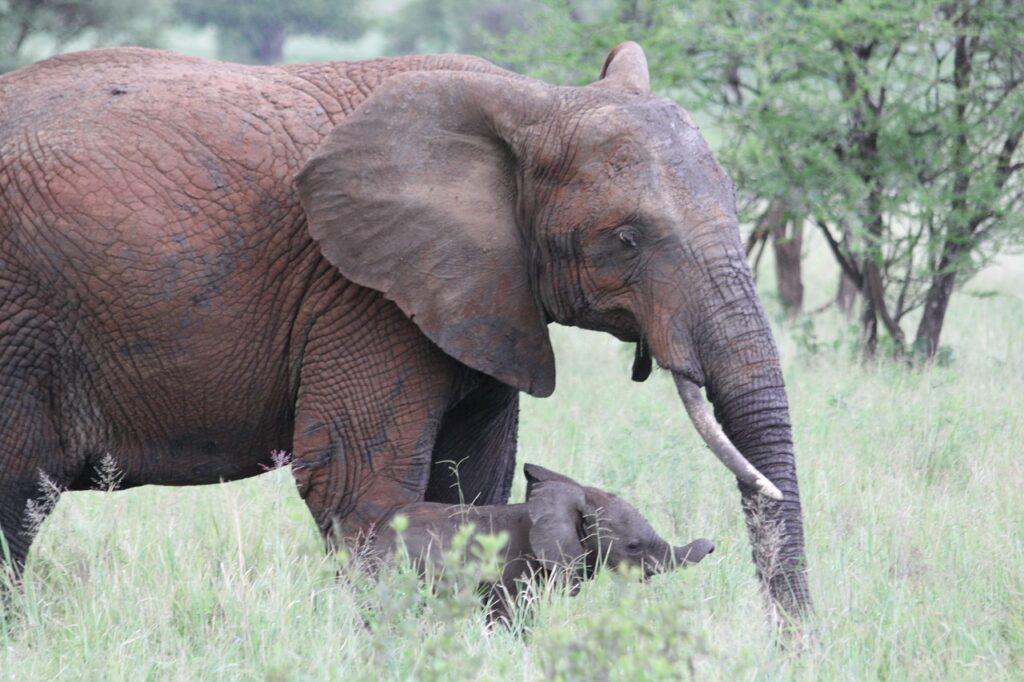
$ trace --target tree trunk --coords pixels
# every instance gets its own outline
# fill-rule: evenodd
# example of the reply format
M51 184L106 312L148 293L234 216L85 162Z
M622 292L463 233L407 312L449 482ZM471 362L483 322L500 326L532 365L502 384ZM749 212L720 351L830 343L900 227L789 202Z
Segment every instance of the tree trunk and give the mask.
M772 240L775 263L778 296L787 318L792 319L801 312L803 300L803 290L801 264L802 238L802 222L791 218L786 204L782 198L774 197L760 217L747 242L746 251L748 257L757 249L751 268L756 279L761 257L768 239Z
M852 319L854 306L858 292L856 282L841 270L839 277L839 282L835 300L837 307L847 322Z
M281 62L283 57L283 47L285 39L285 32L282 26L275 24L261 26L258 30L255 44L253 45L255 58L259 64L277 64Z
M836 296L836 305L846 321L849 322L852 320L854 306L858 292L858 283L849 275L845 269L840 267L839 284ZM844 230L842 237L842 245L846 253L852 253L851 243L852 239L848 230Z
M787 318L792 319L798 316L802 309L804 289L802 282L801 261L802 239L802 220L786 219L785 214L783 220L776 225L772 233L774 250L778 292L782 306Z
M933 360L939 346L940 337L945 315L954 285L956 272L945 272L934 277L927 294L925 308L917 330L914 345L915 350L919 357L928 362Z
M875 357L877 349L877 312L872 297L866 292L862 292L863 307L860 322L860 342L864 357L870 359Z
M903 358L906 348L904 334L897 321L890 315L884 296L884 290L880 268L869 256L864 261L862 270L863 274L861 291L864 301L864 308L861 320L861 336L865 357L872 358L876 355L878 322L881 321L889 335L893 346L893 358Z
M955 42L953 80L956 97L955 115L958 126L958 132L954 140L954 152L953 161L955 169L951 207L950 225L938 266L934 272L927 295L923 315L918 327L914 344L915 355L927 362L931 361L937 352L942 326L955 281L956 273L955 267L965 243L971 240L973 229L965 225L971 176L969 170L969 147L965 123L972 72L972 47L967 35L959 35ZM968 21L968 13L964 12L957 24L959 29Z

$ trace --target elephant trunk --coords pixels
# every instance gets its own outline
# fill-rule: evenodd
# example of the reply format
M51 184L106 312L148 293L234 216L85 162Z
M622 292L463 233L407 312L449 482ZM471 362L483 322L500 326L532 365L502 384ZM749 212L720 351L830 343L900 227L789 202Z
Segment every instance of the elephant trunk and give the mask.
M698 386L677 373L673 375L677 389L686 410L697 431L707 445L718 458L736 477L738 481L752 487L760 493L774 500L782 500L783 496L779 489L749 462L738 450L727 437L718 423L707 411Z
M765 314L756 295L753 280L741 254L709 263L699 322L692 330L693 345L705 380L708 398L714 406L714 418L707 414L696 385L676 371L675 382L688 413L707 444L737 476L756 567L766 594L766 601L773 621L799 617L811 608L804 554L804 536L788 403L775 343Z
M659 541L659 547L653 554L658 558L651 560L644 560L643 565L645 578L664 573L673 569L687 567L697 564L714 551L715 547L712 541L705 538L701 538L686 545L675 547L664 541Z
M702 560L709 554L714 552L715 546L709 539L701 538L683 546L673 548L673 554L674 564L678 567L682 567L698 563Z

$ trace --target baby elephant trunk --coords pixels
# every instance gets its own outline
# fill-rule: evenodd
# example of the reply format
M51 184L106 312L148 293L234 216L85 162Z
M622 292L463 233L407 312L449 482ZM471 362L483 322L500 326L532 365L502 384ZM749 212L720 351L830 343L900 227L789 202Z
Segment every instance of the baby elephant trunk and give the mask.
M674 548L674 557L676 566L688 566L698 563L715 550L713 542L705 538L701 538L684 546Z
M673 569L689 566L699 563L706 556L714 551L714 544L710 540L702 538L683 546L675 547L668 546L664 560L657 562L652 566L645 566L645 578L653 575L666 572Z

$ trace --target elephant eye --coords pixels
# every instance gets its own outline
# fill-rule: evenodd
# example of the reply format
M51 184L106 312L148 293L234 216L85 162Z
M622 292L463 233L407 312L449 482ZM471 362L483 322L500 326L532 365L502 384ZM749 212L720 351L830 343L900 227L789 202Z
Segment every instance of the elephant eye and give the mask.
M634 540L627 542L626 547L627 551L633 553L638 553L641 547L641 542Z
M630 248L637 248L638 235L637 231L634 227L626 226L621 228L617 231L617 235L620 242Z

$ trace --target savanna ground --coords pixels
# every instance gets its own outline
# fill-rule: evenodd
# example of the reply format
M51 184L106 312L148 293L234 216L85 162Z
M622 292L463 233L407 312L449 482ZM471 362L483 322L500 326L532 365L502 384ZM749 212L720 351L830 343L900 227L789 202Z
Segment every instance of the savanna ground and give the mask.
M734 482L703 445L685 418L668 376L657 372L646 385L629 382L630 350L604 335L554 328L560 383L552 399L523 401L520 461L535 462L623 494L675 543L706 535L717 541L717 551L700 565L641 585L605 574L573 597L555 593L538 600L525 634L485 633L471 594L431 598L407 572L388 575L380 582L336 578L338 562L324 557L320 538L286 470L218 486L66 494L34 545L23 591L11 599L2 627L4 675L11 679L612 679L1001 679L1024 677L1024 368L1024 258L1002 258L954 298L943 342L951 349L942 365L920 373L886 362L864 367L853 350L853 337L831 310L808 321L776 325L793 412L815 612L812 641L798 658L773 644L762 608ZM833 295L835 274L829 262L811 261L807 280L809 308ZM770 315L779 318L769 277L760 284ZM512 501L522 500L523 482L519 472Z

